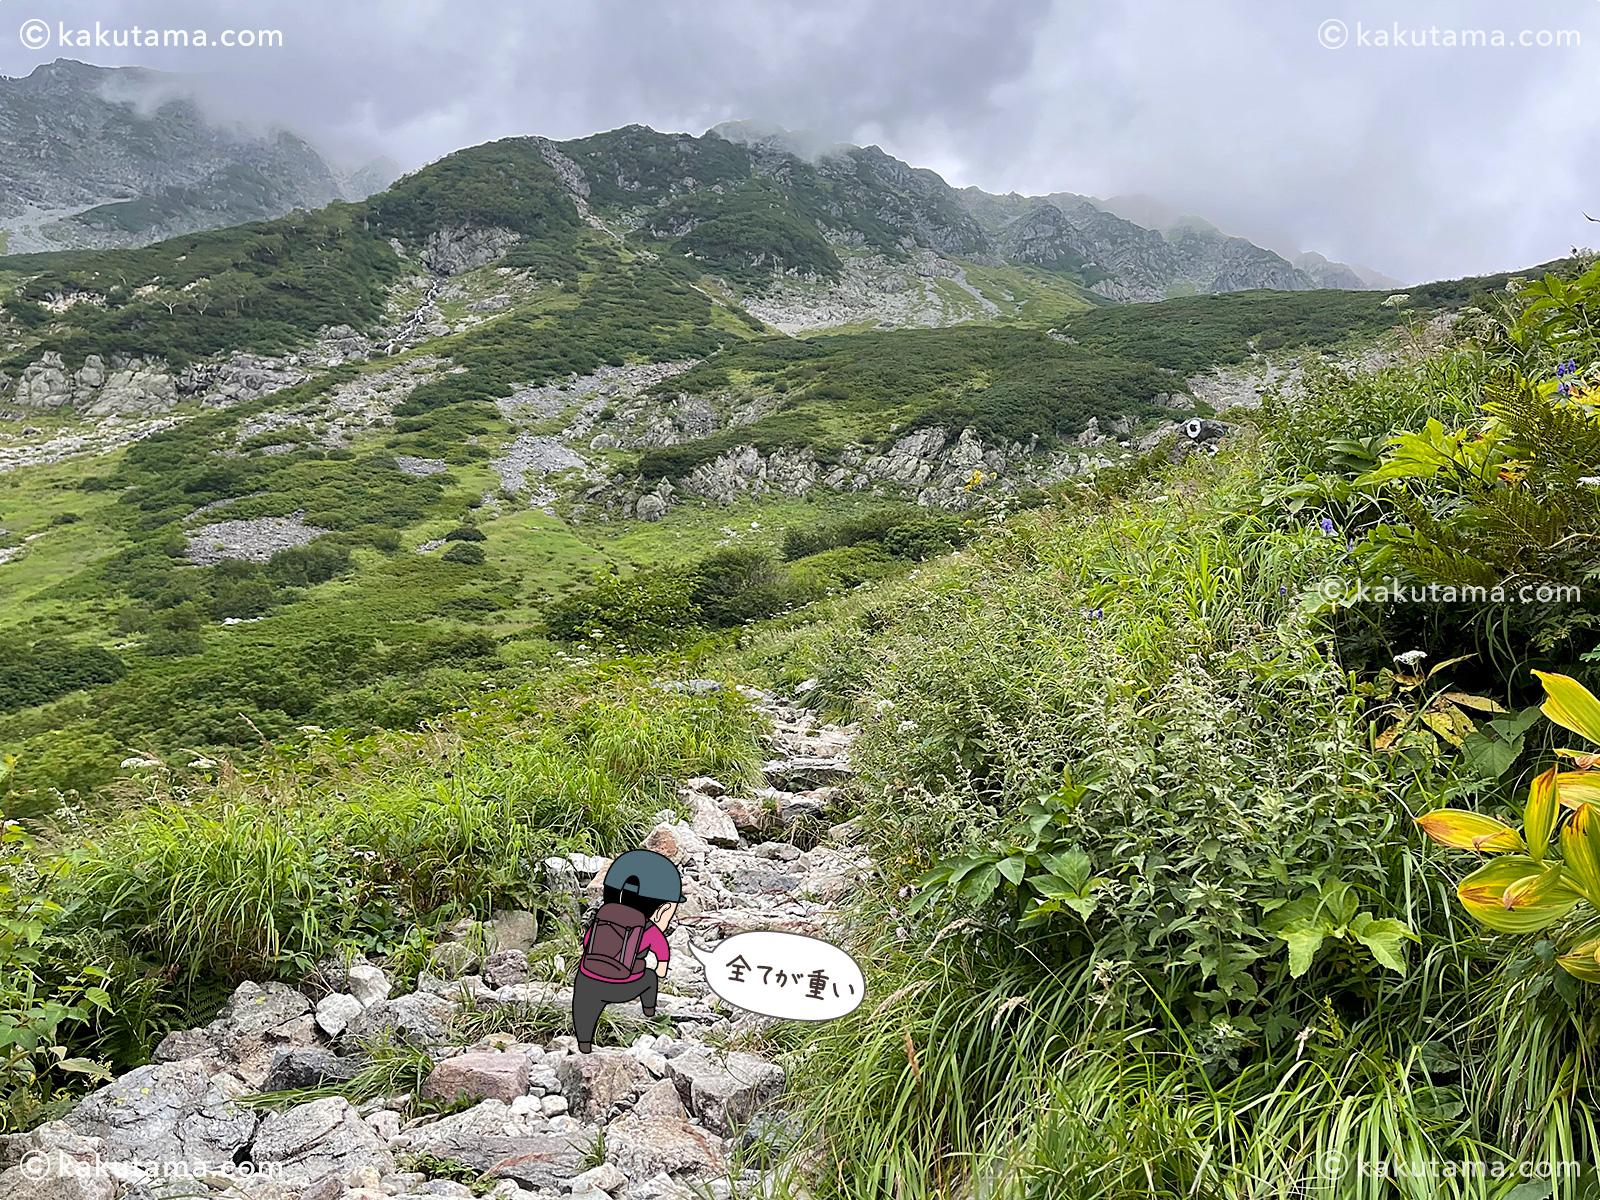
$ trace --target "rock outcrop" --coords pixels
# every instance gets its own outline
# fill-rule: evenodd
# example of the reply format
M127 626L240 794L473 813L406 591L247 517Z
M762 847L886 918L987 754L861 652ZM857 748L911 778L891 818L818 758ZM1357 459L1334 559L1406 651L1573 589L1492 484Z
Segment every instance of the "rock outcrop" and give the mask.
M87 416L128 415L133 416L167 412L178 402L178 390L173 379L160 367L138 358L114 356L109 365L99 355L88 355L79 369L69 371L58 352L50 351L24 370L14 390L13 401L22 407L48 410L71 408Z

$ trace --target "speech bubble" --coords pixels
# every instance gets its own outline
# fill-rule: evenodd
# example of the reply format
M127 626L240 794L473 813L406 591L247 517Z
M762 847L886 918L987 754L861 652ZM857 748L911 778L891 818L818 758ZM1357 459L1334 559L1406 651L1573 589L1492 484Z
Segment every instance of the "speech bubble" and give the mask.
M776 931L750 931L725 939L713 947L703 948L690 944L690 951L705 970L708 987L724 1001L739 1008L778 1019L818 1022L845 1016L859 1006L866 996L864 974L850 955L827 941L799 934Z

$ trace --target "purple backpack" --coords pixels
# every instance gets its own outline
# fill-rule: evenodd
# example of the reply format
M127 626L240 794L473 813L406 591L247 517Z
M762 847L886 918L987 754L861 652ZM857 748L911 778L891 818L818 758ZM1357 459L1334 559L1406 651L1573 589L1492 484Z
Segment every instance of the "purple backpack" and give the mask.
M640 948L647 924L647 918L637 910L625 904L614 902L603 905L591 920L579 966L584 973L601 979L620 982L640 973Z

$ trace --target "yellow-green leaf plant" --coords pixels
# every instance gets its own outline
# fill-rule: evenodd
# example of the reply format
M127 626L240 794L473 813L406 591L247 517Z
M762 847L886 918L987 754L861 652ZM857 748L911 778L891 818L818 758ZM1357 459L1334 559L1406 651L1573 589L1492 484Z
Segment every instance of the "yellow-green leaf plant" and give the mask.
M1582 902L1600 911L1600 754L1592 750L1556 750L1559 760L1531 783L1520 830L1486 815L1443 808L1416 818L1426 834L1441 845L1493 857L1461 881L1456 892L1463 906L1481 923L1497 931L1522 934L1545 930L1563 919ZM1553 722L1600 747L1600 701L1577 681L1565 675L1535 672L1547 694L1540 710ZM1600 984L1600 939L1592 939L1556 958L1569 975Z

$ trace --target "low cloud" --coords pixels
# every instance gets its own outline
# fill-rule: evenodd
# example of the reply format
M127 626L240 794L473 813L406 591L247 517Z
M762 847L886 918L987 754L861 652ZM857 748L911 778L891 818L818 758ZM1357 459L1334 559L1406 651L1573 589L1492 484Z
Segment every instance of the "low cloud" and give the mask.
M821 3L629 0L509 6L464 0L220 3L158 0L11 0L3 16L77 27L281 30L281 50L27 49L0 25L0 71L15 76L57 56L194 73L219 116L293 127L348 161L385 153L410 168L461 146L524 132L569 138L633 122L697 133L724 119L755 118L884 149L951 180L999 191L1149 194L1279 250L1310 249L1413 280L1530 265L1593 235L1581 211L1600 208L1594 169L1600 134L1591 117L1600 99L1600 4L1578 0L1531 6L1512 0L1330 2L1326 12L1264 2L1157 0L1067 4L1032 0L825 0ZM1578 47L1445 48L1429 45L1428 30L1500 30L1513 37L1542 29L1578 31ZM1355 32L1399 28L1422 46L1357 45ZM1330 50L1317 37L1325 20L1342 21L1350 40Z

